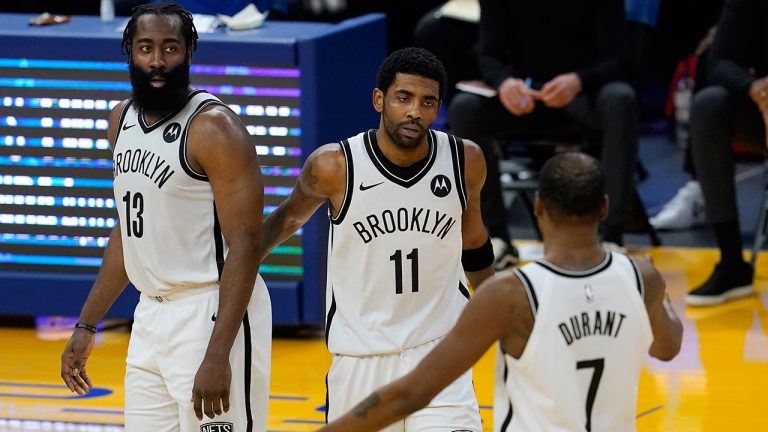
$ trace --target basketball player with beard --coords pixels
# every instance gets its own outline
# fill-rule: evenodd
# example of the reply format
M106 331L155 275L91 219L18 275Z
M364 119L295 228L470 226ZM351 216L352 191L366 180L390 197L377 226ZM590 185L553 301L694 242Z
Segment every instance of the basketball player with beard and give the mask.
M83 396L93 387L86 364L95 343L96 325L130 281L141 293L135 312L126 363L125 392L125 431L266 431L271 347L271 309L269 297L257 266L262 218L242 218L245 214L261 215L263 210L263 186L259 164L251 137L236 115L214 96L190 87L189 68L198 37L190 14L174 2L138 6L126 27L122 43L129 62L132 96L115 107L109 117L108 138L113 152L114 192L119 221L112 231L99 274L83 307L76 327L61 357L61 376L70 390Z
M475 144L429 128L438 112L446 87L445 69L436 57L423 49L407 48L392 53L380 67L372 99L374 109L381 114L379 127L333 144L323 145L309 156L290 197L265 219L262 238L264 255L300 228L320 206L327 202L330 224L326 293L326 339L333 361L327 376L327 419L332 421L359 402L374 389L410 371L448 332L469 300L467 276L473 287L492 274L493 250L480 215L480 195L486 171L482 152ZM386 431L482 431L471 375L468 371L439 394L429 405Z
M481 358L493 344L498 343L496 381L493 430L497 432L522 431L634 431L639 377L648 354L662 360L670 360L680 351L682 326L665 293L665 281L647 258L632 258L616 252L606 252L598 242L598 226L608 212L604 170L597 160L583 153L564 153L551 158L542 168L535 204L535 214L543 235L544 258L487 280L466 308L455 327L411 373L373 393L346 415L323 428L321 432L376 431L429 403L432 398Z

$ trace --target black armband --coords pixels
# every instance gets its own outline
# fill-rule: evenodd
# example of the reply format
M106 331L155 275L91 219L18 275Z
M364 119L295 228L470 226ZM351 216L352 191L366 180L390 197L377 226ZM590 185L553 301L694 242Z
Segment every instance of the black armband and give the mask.
M89 325L81 322L77 322L75 325L75 328L78 328L86 330L92 333L97 333L97 328L94 326Z
M490 237L483 246L473 249L463 250L461 259L464 270L469 272L480 271L492 265L494 261L494 255Z

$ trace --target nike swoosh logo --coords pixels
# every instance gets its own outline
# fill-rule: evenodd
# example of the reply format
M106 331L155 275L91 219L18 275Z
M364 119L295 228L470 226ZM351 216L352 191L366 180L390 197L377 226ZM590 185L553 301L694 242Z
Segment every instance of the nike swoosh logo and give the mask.
M383 184L384 182L374 184L365 186L361 183L359 187L360 191L364 191L370 189L379 185Z
M135 126L135 124L130 125L124 124L122 128L122 130L126 130L131 128Z

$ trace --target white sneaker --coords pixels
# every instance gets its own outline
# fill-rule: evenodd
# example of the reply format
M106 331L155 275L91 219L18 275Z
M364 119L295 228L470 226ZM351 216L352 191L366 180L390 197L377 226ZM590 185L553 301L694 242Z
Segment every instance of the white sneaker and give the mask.
M706 222L705 204L703 195L699 181L691 180L684 187L680 188L676 194L668 203L664 205L660 212L649 220L650 224L655 228L659 230L682 230L702 225Z
M516 247L508 242L500 238L495 237L491 238L491 242L494 254L494 267L496 271L501 271L505 269L519 264L519 253Z

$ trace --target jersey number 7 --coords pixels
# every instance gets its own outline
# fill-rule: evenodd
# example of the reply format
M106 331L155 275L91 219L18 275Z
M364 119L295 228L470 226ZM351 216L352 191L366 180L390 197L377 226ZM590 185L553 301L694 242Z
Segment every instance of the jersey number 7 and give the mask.
M599 358L597 359L580 361L576 363L576 369L593 368L593 373L587 395L586 404L586 431L591 432L591 416L596 395L604 367L604 358Z

